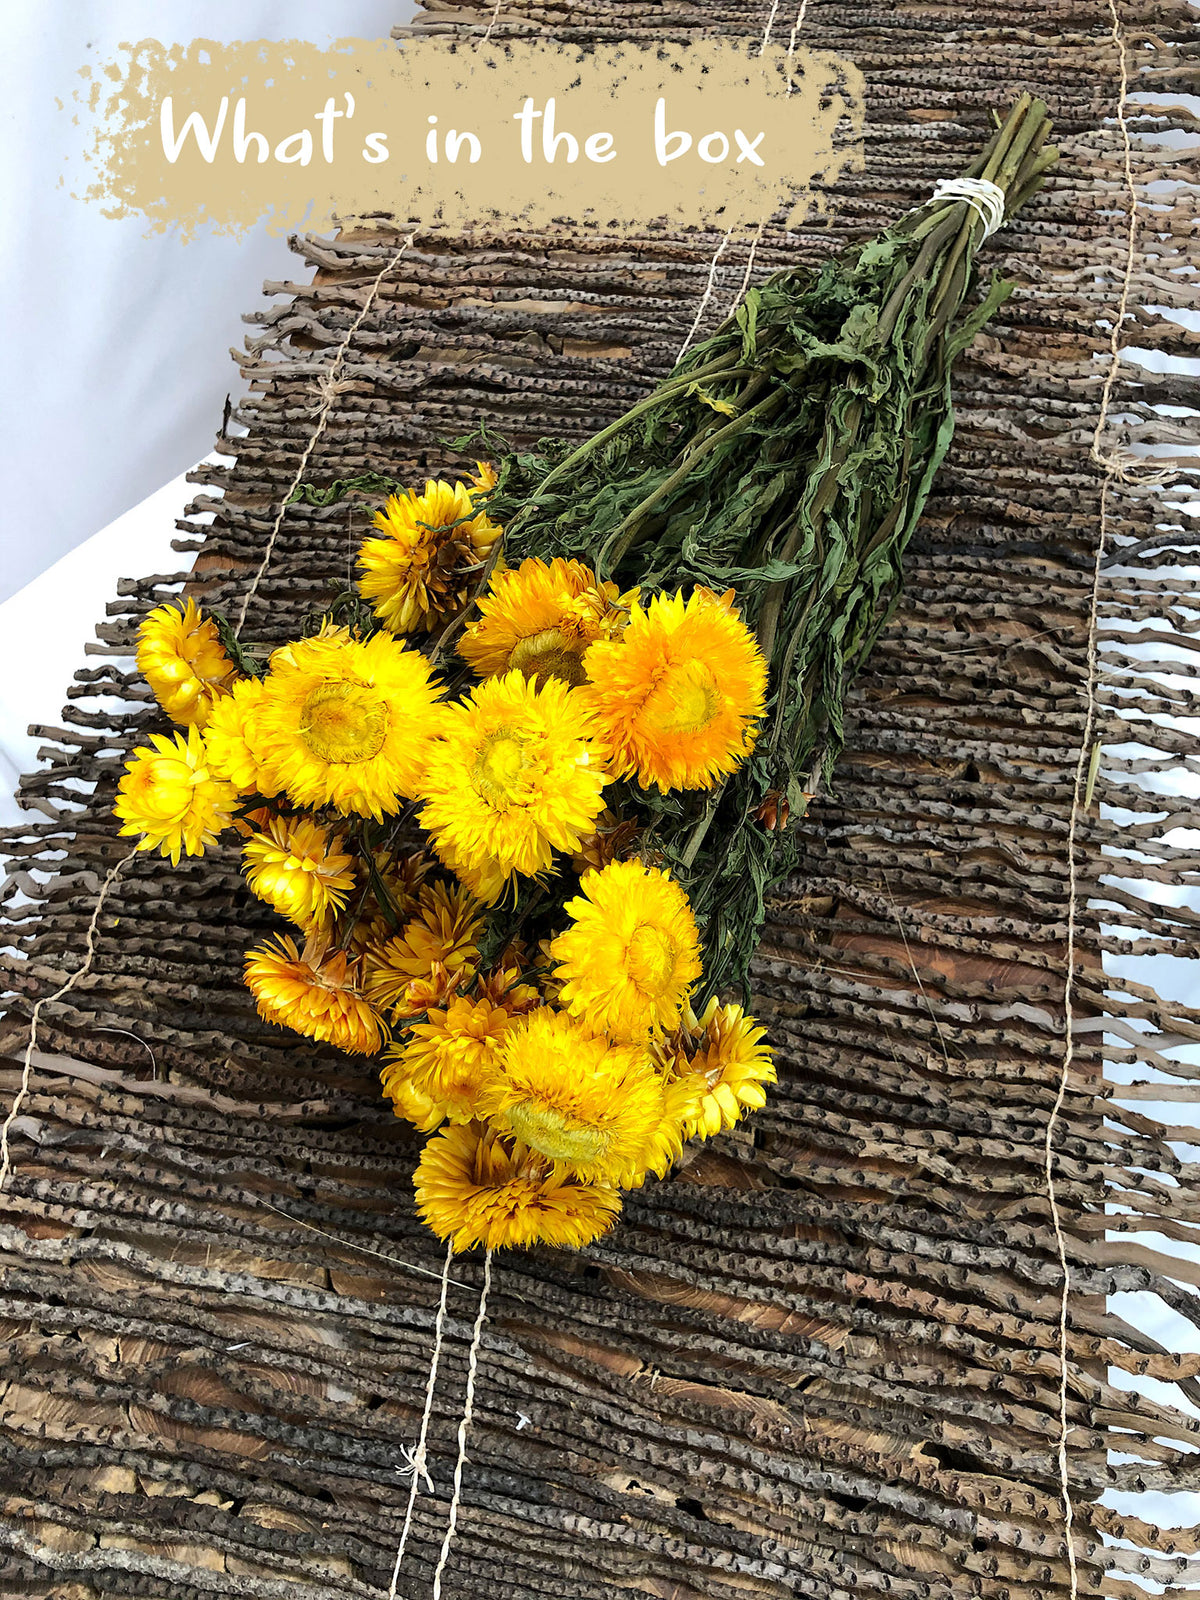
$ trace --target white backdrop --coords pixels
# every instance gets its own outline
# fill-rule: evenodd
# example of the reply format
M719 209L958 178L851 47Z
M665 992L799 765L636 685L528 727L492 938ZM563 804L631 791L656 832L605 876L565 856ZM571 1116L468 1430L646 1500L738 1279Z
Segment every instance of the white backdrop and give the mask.
M0 195L8 222L0 251L0 302L5 308L9 367L0 402L0 469L6 489L0 523L0 601L211 450L225 395L238 387L238 373L227 352L243 338L242 314L256 306L264 279L293 277L298 259L263 227L241 240L205 235L185 244L172 234L148 235L137 219L109 220L95 207L71 197L89 181L81 156L83 129L72 124L79 68L113 58L120 43L150 37L164 41L306 38L322 44L340 37L382 38L417 10L411 0L4 0L0 75ZM112 588L94 594L97 616Z

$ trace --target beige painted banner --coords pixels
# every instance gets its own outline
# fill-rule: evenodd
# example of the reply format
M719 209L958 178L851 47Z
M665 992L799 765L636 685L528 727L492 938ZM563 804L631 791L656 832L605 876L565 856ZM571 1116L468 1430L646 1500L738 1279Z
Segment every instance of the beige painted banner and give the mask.
M424 226L466 227L482 221L534 227L559 218L625 231L656 221L744 228L787 206L793 226L810 210L814 185L831 182L846 165L861 162L862 84L854 65L834 54L707 38L689 44L582 48L548 41L490 41L477 45L439 38L396 43L346 40L324 49L296 41L170 46L142 40L99 71L84 67L76 99L89 122L87 154L93 179L82 195L116 217L140 213L156 229L242 231L264 220L272 230L317 229L382 212Z

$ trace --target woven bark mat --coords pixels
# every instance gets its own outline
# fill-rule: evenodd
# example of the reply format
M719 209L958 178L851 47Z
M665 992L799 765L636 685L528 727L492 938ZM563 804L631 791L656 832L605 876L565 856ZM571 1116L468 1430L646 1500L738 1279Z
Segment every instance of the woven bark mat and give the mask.
M1194 12L1176 0L999 0L986 6L809 2L800 36L853 58L867 78L865 167L846 176L811 227L730 240L716 263L707 326L752 278L867 236L959 170L985 137L987 113L1029 88L1049 100L1064 158L1046 189L985 251L1019 286L957 371L958 433L909 554L906 593L852 698L848 753L804 824L804 869L777 897L754 983L779 1052L780 1084L763 1113L630 1199L617 1231L584 1253L497 1257L447 1596L743 1600L747 1597L1137 1597L1196 1584L1195 1535L1150 1524L1194 1519L1145 1493L1200 1489L1198 1355L1172 1355L1122 1313L1150 1305L1196 1326L1198 1267L1167 1252L1196 1236L1195 1134L1156 1119L1192 1116L1200 1019L1183 1004L1200 913L1187 790L1200 622L1186 550L1196 544L1193 379L1158 372L1159 357L1200 354L1173 311L1197 302L1194 120L1171 99L1195 84ZM261 1024L239 982L243 953L272 923L243 887L232 847L180 867L140 855L96 896L126 851L108 812L126 750L161 720L129 659L141 615L180 588L236 613L314 433L322 378L335 380L332 412L300 475L317 487L370 470L420 478L458 460L448 442L484 420L512 439L583 434L615 416L669 367L700 306L720 233L418 233L383 219L377 230L295 240L298 283L271 284L239 362L248 384L179 527L183 571L124 582L22 796L30 819L9 834L6 1106L18 1092L34 1003L42 1005L0 1206L5 1362L0 1400L0 1588L5 1595L359 1597L388 1590L426 1377L443 1250L416 1222L409 1183L418 1141L381 1100L374 1071ZM421 28L592 39L762 34L768 5L584 3L469 8L431 0ZM248 614L247 638L291 636L347 568L372 508L356 496L331 506L289 504ZM455 1260L429 1464L398 1589L424 1600L443 1535L481 1261ZM1126 457L1146 445L1169 481L1152 486ZM1153 953L1162 997L1144 985L1137 959ZM1118 122L1122 55L1134 99ZM771 23L787 38L792 0Z

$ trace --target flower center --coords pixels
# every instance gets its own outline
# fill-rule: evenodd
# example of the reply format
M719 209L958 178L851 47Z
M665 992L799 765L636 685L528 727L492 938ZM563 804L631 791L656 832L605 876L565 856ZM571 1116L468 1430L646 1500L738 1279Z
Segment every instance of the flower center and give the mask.
M474 786L486 803L497 808L504 808L519 801L522 776L529 764L525 751L525 740L510 728L499 728L481 740L472 770Z
M674 942L664 930L652 924L642 922L635 930L627 947L626 958L627 968L631 981L645 996L654 997L662 995L667 989L674 971L677 951Z
M540 684L551 678L559 678L573 685L581 683L586 676L579 651L572 648L563 630L553 627L522 639L513 647L507 667L521 670L528 677L532 677Z
M356 763L368 760L380 750L387 735L389 720L387 703L378 692L367 685L354 682L339 681L319 684L306 696L301 709L299 735L312 754L327 762Z
M645 700L644 718L651 729L665 735L683 735L701 733L714 721L722 707L723 697L711 670L705 662L693 659L668 667L662 678Z
M598 1160L607 1151L611 1136L603 1129L586 1127L566 1120L562 1114L548 1106L524 1101L508 1107L504 1113L516 1137L548 1159L576 1163Z

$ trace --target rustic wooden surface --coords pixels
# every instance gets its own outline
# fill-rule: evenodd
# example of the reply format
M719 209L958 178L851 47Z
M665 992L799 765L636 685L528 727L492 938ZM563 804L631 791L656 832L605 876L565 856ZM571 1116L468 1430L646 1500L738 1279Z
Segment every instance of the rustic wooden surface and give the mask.
M1060 1267L1044 1175L1046 1125L1063 1074L1068 831L1087 676L1087 624L1105 468L1090 456L1125 263L1127 205L1111 10L1068 0L876 6L810 0L803 37L851 56L867 75L866 159L810 228L764 233L754 274L868 234L966 164L995 108L1029 87L1049 100L1065 155L1048 189L988 249L1019 289L958 371L959 433L910 552L906 597L854 693L848 755L805 825L805 869L780 896L756 972L758 1007L779 1046L781 1084L763 1113L630 1201L618 1231L579 1257L543 1251L498 1260L448 1596L744 1600L744 1596L1061 1598L1071 1592L1058 1476ZM102 908L94 970L45 1011L0 1213L6 1363L0 1395L0 1590L4 1595L350 1597L386 1592L407 1493L403 1448L416 1438L442 1251L414 1219L409 1180L417 1142L381 1102L372 1070L266 1028L238 983L244 949L272 923L226 849L176 870L143 857L123 872ZM1136 1102L1193 1099L1196 1014L1103 974L1104 955L1193 954L1198 914L1173 886L1149 906L1145 885L1195 885L1184 804L1155 796L1172 769L1197 770L1185 727L1128 728L1145 715L1192 713L1196 618L1179 564L1197 529L1187 462L1173 463L1172 514L1140 486L1109 485L1099 688L1107 753L1077 832L1076 1042L1054 1148L1069 1267L1068 1451L1080 1596L1196 1584L1195 1536L1152 1528L1136 1516L1140 1490L1200 1488L1192 1413L1130 1389L1149 1376L1200 1402L1200 1358L1169 1355L1105 1306L1115 1291L1151 1291L1198 1326L1195 1265L1167 1262L1161 1243L1195 1238L1196 1189L1182 1134L1137 1113ZM483 419L516 439L585 432L615 415L669 366L692 321L719 235L479 234L418 238L386 279L347 356L333 415L305 476L316 485L368 469L419 476L451 460L444 442ZM184 573L125 583L24 795L30 822L10 834L6 1104L17 1089L30 1007L79 962L101 874L126 851L107 812L126 749L159 719L129 660L136 622ZM236 607L315 422L316 384L401 235L395 228L295 242L303 271L252 318L237 423L180 526L193 594ZM423 28L603 36L761 35L768 5L584 3L469 8L437 0ZM246 634L276 640L318 606L370 519L363 502L289 509ZM421 1496L399 1594L424 1600L443 1530L480 1262L455 1262L446 1361L434 1415L433 1494ZM1171 192L1140 231L1131 306L1196 304L1196 199ZM1193 14L1182 2L1121 5L1133 89L1171 97L1192 87ZM1189 381L1122 364L1104 447L1187 442ZM1139 190L1189 173L1158 139L1188 115L1137 110L1131 125ZM1200 341L1160 312L1138 311L1129 343L1170 355L1197 355ZM735 240L721 261L713 314L738 292L749 243ZM1134 657L1165 630L1178 646L1170 679Z

